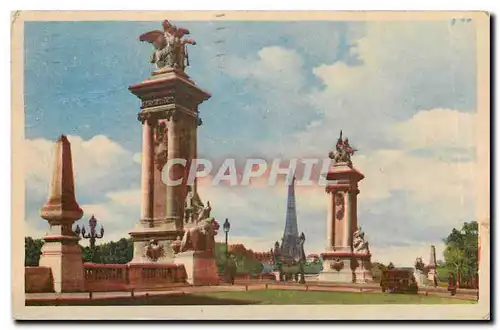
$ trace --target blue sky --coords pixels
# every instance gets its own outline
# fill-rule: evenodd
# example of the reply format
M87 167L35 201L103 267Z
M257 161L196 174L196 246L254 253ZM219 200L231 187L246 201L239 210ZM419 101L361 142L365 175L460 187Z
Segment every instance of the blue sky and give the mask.
M476 106L476 63L474 22L452 24L448 21L411 22L188 22L174 22L189 29L198 44L189 48L191 64L187 72L198 85L213 95L200 109L204 124L199 129L198 155L212 159L258 157L326 157L341 128L360 151L354 158L355 166L367 176L360 186L359 219L370 240L375 259L412 261L421 250L426 259L429 244L440 244L452 227L474 218L473 194L475 151L473 138ZM139 34L161 27L159 22L30 22L25 24L25 96L27 160L32 165L27 170L26 222L31 233L42 235L47 225L37 214L45 201L52 143L61 134L68 134L72 143L78 199L87 216L94 212L106 226L109 240L125 236L139 218L140 165L137 161L141 143L140 125L136 118L140 103L126 88L149 77L152 67L148 62L152 46L138 41ZM212 201L215 216L233 219L232 236L256 250L267 250L281 234L284 226L286 187L263 188L257 185L250 188L202 187L203 199ZM323 250L326 204L322 188L308 189L297 187L299 229L306 233L309 253Z

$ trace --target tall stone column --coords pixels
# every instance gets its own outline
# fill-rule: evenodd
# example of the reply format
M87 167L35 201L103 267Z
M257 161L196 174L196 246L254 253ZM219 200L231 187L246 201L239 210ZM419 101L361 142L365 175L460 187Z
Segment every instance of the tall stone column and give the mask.
M327 225L326 250L327 251L331 251L333 250L334 242L334 238L335 216L335 211L334 194L332 193L327 193L327 203L328 207L327 212L327 217L326 221Z
M345 206L344 229L343 236L342 243L343 241L342 248L347 251L353 250L352 249L352 244L350 244L352 236L352 230L351 226L352 220L352 202L350 189L345 192Z
M197 132L198 126L202 125L201 124L201 120L197 116L192 123L190 136L191 134L190 141L191 141L190 146L190 157L191 161L197 158L198 157L197 152ZM197 178L195 178L193 184L193 188L194 195L198 196L197 187Z
M166 219L175 223L176 227L181 231L183 228L183 223L185 195L185 186L186 184L185 171L188 159L183 143L185 139L183 125L184 123L181 121L182 115L178 113L174 113L168 123L168 160L179 159L186 160L186 165L176 164L169 169L169 173L164 173L164 175L169 175L172 181L181 180L179 184L167 184L166 191Z
M142 138L142 180L141 184L142 194L142 204L141 219L147 221L152 221L153 215L154 195L153 197L154 187L154 132L153 128L154 122L152 119L145 119L142 124L142 129L143 133Z
M357 198L356 198L358 182L365 177L348 163L337 163L332 166L327 175L328 184L325 191L328 195L327 238L327 250L321 254L323 261L323 270L319 276L319 281L348 283L368 281L370 277L369 274L370 254L364 254L360 255L355 251L353 251L353 234L357 225Z
M165 177L169 169L165 166L168 161L176 158L187 159L194 156L195 148L193 138L187 139L190 130L196 131L194 124L198 117L198 106L204 101L210 98L209 94L200 89L184 72L173 69L165 69L154 73L151 77L140 83L129 87L130 91L141 100L141 109L137 117L141 122L155 123L143 126L143 157L142 188L143 192L142 217L130 234L134 241L134 256L131 263L174 263L172 243L178 237L183 235L184 207L186 192L187 169L181 165L175 165L169 170L172 179L181 179L182 183L176 186L165 185ZM151 248L152 241L159 246L163 253L159 258L151 259L145 251ZM158 136L161 132L158 128L163 122L166 126L166 136L163 142Z

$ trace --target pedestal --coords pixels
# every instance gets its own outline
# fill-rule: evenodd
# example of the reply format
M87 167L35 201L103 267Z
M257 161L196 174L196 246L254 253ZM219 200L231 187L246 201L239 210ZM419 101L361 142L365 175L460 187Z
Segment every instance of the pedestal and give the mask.
M321 254L323 261L323 268L318 277L318 281L344 283L369 283L373 281L371 270L371 255L367 254L362 254L351 252L344 252L339 251L335 252L328 252Z
M433 286L437 286L437 281L438 283L437 276L437 272L435 268L430 268L428 272L427 278L429 282Z
M80 248L78 244L78 237L69 235L59 235L55 232L44 237L45 242L42 248L42 254L39 263L39 267L47 267L51 269L52 275L54 282L54 291L58 293L65 292L76 292L85 290L83 261Z
M219 278L217 266L213 252L197 251L186 251L175 255L175 263L184 265L187 275L187 282L192 285L196 286L207 285L219 285Z
M425 288L427 283L427 278L422 271L416 270L414 272L414 276L416 280L417 284L419 288Z
M371 255L367 255L363 256L359 256L356 258L357 264L357 266L354 273L355 275L355 283L369 283L373 282L371 260Z
M139 222L136 227L135 230L129 233L133 239L134 253L130 264L139 264L143 263L148 264L170 264L174 263L174 251L172 247L172 244L178 236L182 236L182 232L178 232L174 230L160 230L154 228L150 228L142 222Z
M354 276L353 275L352 265L351 264L353 260L352 253L346 252L328 252L321 255L323 262L323 269L320 273L318 277L318 281L323 282L349 283L353 283Z

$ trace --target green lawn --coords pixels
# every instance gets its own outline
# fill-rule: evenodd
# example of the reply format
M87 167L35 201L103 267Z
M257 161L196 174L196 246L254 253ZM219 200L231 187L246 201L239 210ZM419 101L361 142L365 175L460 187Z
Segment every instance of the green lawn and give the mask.
M30 301L25 304L28 306L66 306L70 305L91 306L148 305L239 305L272 304L280 305L291 304L413 304L473 304L477 301L462 300L443 297L403 294L371 293L297 291L275 290L256 290L254 291L218 292L191 294L178 294L166 296L156 296L128 298L117 298L101 300L45 301Z
M208 296L212 298L251 301L255 304L472 304L477 302L475 301L463 300L443 297L403 294L375 293L328 292L315 292L275 290L258 290L256 291L234 292L223 292L199 294L201 296Z

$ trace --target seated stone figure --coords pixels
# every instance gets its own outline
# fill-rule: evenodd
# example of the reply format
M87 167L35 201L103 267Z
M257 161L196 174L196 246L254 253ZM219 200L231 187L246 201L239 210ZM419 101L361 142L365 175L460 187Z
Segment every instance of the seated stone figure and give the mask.
M361 227L357 227L359 228L353 233L353 247L356 253L366 254L370 254L368 241L365 239L364 235L365 235L363 231L362 232Z
M195 227L185 230L183 238L181 244L180 248L180 252L191 251L213 251L215 248L215 241L214 237L217 233L220 226L218 222L213 218L205 218L197 223Z

